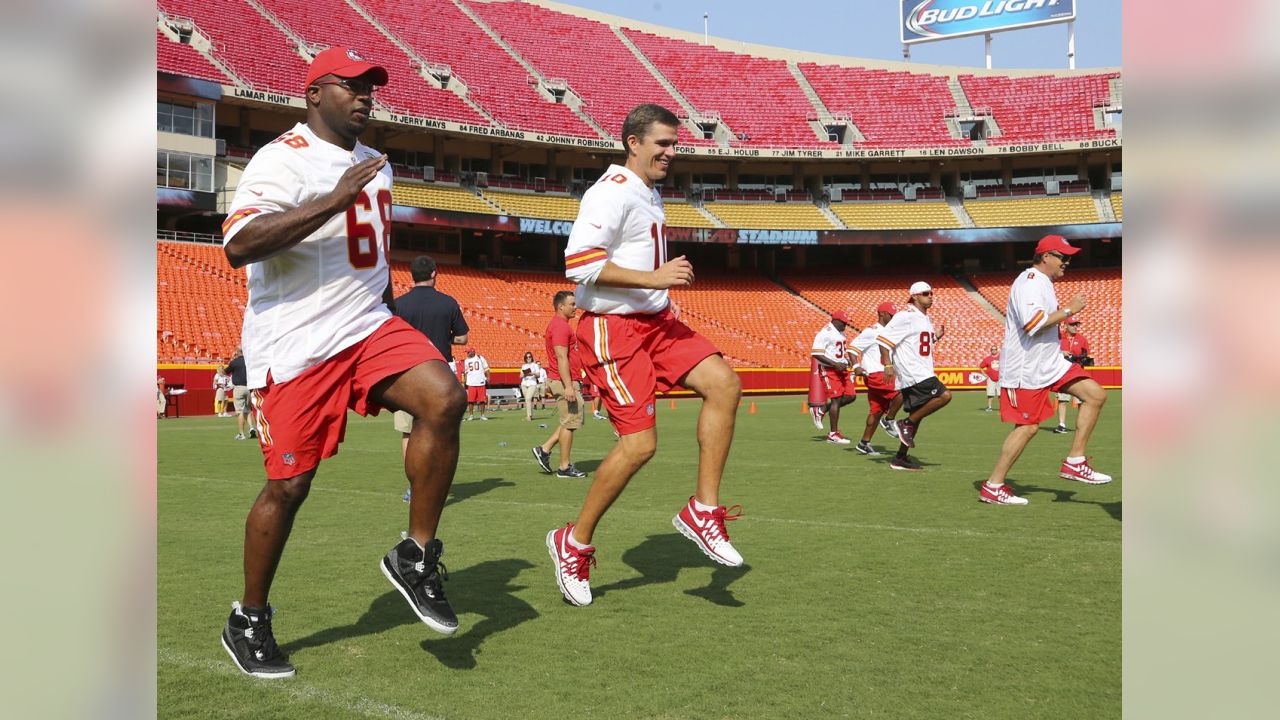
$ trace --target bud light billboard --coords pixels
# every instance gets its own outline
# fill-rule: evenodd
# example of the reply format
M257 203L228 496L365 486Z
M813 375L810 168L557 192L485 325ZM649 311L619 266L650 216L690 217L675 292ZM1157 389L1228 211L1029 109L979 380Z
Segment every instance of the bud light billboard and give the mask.
M900 0L902 21L901 36L904 44L954 38L1074 20L1076 16L1075 0Z

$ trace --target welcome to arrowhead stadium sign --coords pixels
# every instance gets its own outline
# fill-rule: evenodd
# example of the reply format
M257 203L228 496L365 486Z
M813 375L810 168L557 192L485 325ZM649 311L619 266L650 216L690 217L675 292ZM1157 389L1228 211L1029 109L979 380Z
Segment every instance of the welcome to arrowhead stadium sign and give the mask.
M1076 15L1075 0L900 0L901 16L901 41L907 44L975 35L1075 20Z

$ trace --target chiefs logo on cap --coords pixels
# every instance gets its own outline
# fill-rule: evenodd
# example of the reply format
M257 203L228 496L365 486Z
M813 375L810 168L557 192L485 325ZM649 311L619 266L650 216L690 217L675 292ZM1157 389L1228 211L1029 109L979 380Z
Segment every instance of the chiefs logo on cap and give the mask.
M365 62L365 59L358 54L354 50L348 49L346 53L348 58L354 61L361 62Z

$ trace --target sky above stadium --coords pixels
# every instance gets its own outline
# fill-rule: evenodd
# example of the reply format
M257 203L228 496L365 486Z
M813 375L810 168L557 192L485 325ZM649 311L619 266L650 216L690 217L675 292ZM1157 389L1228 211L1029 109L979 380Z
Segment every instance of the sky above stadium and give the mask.
M709 13L710 36L806 51L894 61L902 60L898 0L856 0L847 3L811 0L557 0L562 3L692 32L703 32L703 11ZM1077 0L1076 68L1118 67L1121 63L1121 0ZM1067 26L1053 25L995 34L993 38L993 69L1067 68ZM982 35L951 40L915 44L911 50L912 62L983 67L985 61Z

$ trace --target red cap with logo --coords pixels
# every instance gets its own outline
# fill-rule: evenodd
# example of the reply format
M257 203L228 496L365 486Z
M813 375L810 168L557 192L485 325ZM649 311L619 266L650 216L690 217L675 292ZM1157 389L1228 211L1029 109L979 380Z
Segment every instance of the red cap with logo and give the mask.
M851 321L848 315L845 311L836 311L831 316L833 320L837 320L842 322L846 324L851 324Z
M887 313L892 315L896 313L896 309L893 303L889 302L883 302L876 307L877 313Z
M1080 248L1072 247L1063 236L1057 235L1045 235L1038 243L1035 249L1035 254L1053 252L1057 252L1068 256L1073 255L1080 251Z
M340 47L327 49L321 52L313 59L306 77L305 87L310 87L319 78L330 74L343 78L354 78L372 71L370 81L376 85L387 85L389 75L384 67L366 60L350 48Z
M476 353L476 348L475 350L474 346L470 346L466 348L466 352L472 354Z

